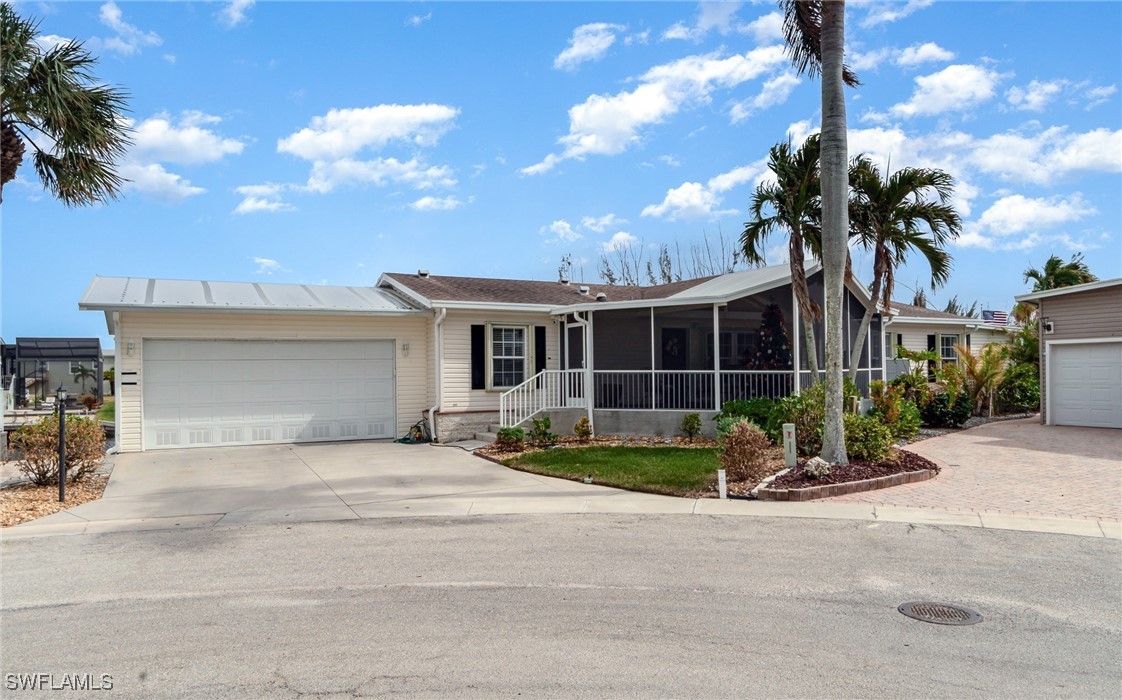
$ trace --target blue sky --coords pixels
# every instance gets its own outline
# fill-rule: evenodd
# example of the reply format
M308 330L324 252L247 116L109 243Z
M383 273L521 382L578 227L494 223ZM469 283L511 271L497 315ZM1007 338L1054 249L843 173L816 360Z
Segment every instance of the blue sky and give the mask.
M18 3L19 12L41 18L45 42L78 37L101 57L98 75L129 90L136 141L121 170L132 182L121 201L69 211L44 193L27 165L3 191L2 336L106 336L101 314L77 311L77 301L93 275L371 285L380 272L428 268L435 274L555 279L561 255L573 255L576 279L595 281L599 256L623 246L648 254L652 246L739 236L752 189L766 174L762 159L776 141L805 138L819 123L819 85L794 73L782 53L775 5L723 3L252 3ZM940 3L914 0L896 3L850 3L847 15L849 58L864 84L848 93L850 149L892 164L941 167L959 178L957 202L965 221L950 285L930 295L939 306L952 294L990 308L1009 308L1025 267L1081 250L1100 278L1122 276L1122 102L1122 6L1117 3ZM898 274L900 301L929 277L916 263ZM768 262L782 262L780 239ZM857 270L867 276L868 260L857 259Z

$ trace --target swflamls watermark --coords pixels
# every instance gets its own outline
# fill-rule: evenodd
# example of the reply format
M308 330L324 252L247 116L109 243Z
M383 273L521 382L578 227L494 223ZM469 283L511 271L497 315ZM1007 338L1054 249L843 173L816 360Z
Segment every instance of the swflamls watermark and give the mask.
M62 691L69 690L90 691L113 690L113 678L111 674L70 673L62 674L40 673L6 673L5 678L5 690L45 690Z

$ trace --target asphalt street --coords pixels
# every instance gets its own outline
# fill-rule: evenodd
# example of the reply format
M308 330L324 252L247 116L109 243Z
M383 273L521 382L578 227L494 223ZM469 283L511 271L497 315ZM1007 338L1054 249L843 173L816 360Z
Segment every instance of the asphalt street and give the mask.
M31 538L0 542L2 666L8 695L19 696L7 674L49 674L50 683L66 683L66 674L111 675L112 691L88 695L142 698L440 696L473 697L976 697L1118 698L1122 692L1122 542L1111 539L899 523L702 516L543 515L381 519ZM962 604L981 612L984 622L957 628L919 622L897 613L899 603L920 599Z

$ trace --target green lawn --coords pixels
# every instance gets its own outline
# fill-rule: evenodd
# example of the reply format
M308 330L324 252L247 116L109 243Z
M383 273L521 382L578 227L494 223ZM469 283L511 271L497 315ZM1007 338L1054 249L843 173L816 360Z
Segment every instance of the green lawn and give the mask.
M502 461L509 466L549 476L578 479L591 475L594 483L631 490L681 496L693 495L708 488L709 484L715 482L718 466L715 449L705 448L596 446L583 448L561 448L523 454Z
M109 421L111 422L115 420L115 401L114 397L105 397L103 402L97 413L97 418L102 421Z

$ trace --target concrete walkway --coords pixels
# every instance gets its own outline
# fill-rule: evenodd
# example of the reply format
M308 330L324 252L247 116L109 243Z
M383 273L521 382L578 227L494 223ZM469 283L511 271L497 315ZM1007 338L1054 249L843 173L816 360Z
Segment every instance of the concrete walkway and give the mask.
M886 489L825 499L821 503L858 504L886 507L965 511L986 516L1006 516L1085 519L1119 523L1122 519L1122 430L1040 425L1038 417L1020 420L992 423L914 443L907 448L939 463L944 470L933 480Z
M165 451L119 455L103 498L0 532L3 539L48 535L91 534L117 531L236 526L248 524L420 516L453 517L512 514L604 513L821 518L951 525L1122 538L1120 523L1054 518L1031 518L995 513L962 513L843 503L778 503L709 499L686 499L644 494L535 475L508 469L455 448L355 442Z

